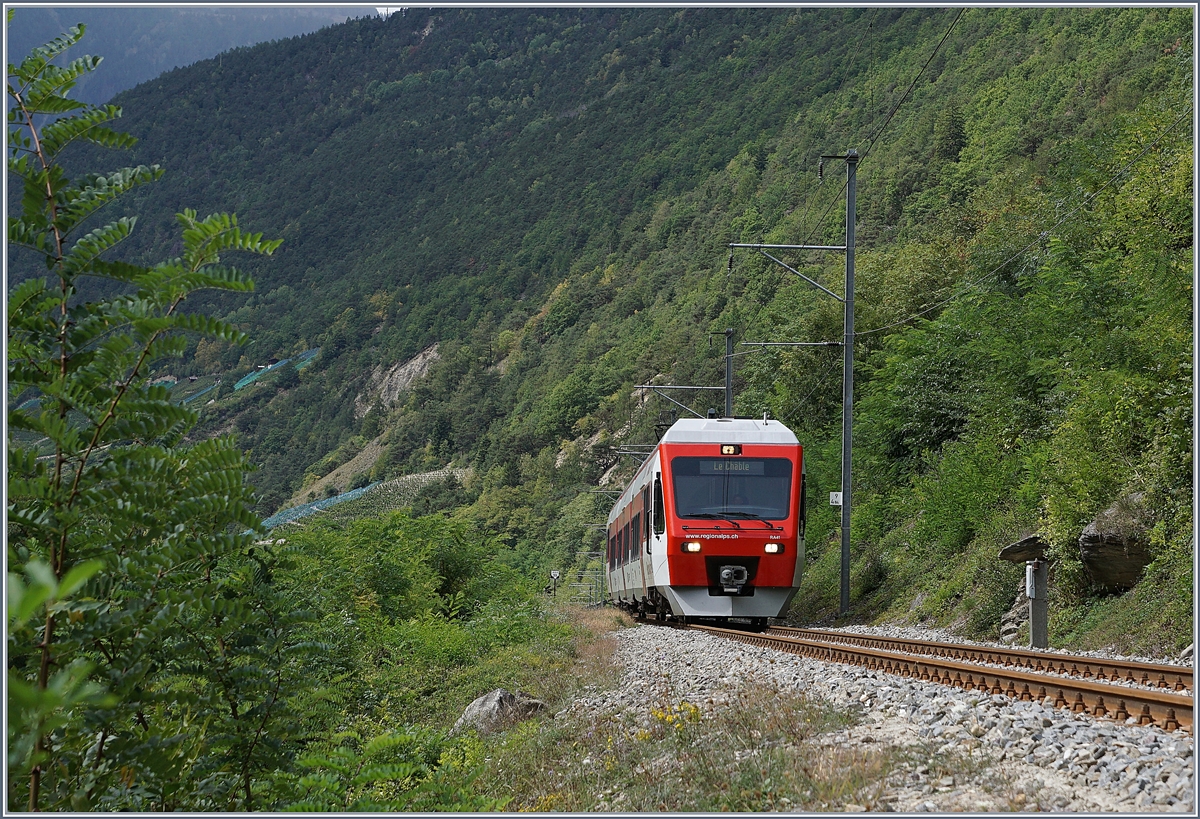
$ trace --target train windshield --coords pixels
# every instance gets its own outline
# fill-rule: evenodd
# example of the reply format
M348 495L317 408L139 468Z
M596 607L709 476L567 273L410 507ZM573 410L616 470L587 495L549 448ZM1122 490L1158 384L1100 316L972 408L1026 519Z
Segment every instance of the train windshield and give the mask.
M788 518L793 463L784 458L723 458L678 456L672 459L671 468L677 516L687 518L717 517L737 519L754 518L781 520Z

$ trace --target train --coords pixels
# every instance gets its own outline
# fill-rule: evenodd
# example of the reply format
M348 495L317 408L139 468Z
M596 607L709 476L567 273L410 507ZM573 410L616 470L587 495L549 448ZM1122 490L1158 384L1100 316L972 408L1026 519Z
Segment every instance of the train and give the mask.
M806 515L804 451L793 432L776 419L710 418L680 418L663 435L615 502L607 518L606 574L609 601L643 619L652 614L658 619L682 622L747 622L751 628L765 628L769 619L784 616L800 585L803 571Z

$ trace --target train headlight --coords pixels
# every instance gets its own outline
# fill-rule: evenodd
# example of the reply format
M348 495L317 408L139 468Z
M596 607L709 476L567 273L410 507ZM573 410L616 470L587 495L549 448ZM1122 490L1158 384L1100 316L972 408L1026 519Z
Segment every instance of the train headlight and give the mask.
M689 542L684 542L682 547L684 552L693 553L698 553L701 549L701 543L697 541L691 541Z
M765 546L765 552L769 554L777 554L782 552L782 544L777 542L768 542Z

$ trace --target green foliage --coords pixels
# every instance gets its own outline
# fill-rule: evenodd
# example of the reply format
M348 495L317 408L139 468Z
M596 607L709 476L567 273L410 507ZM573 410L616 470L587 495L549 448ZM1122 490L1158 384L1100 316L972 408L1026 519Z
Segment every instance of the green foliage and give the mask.
M939 114L934 124L933 145L934 161L953 162L957 161L962 151L967 146L967 137L964 118L961 110L956 107L949 107Z
M107 148L129 148L134 140L107 127L121 109L86 105L64 96L100 58L80 58L60 68L49 61L81 39L84 29L77 27L9 69L9 172L22 183L21 209L9 222L9 244L40 256L51 279L29 278L10 293L8 318L8 381L11 400L32 395L8 415L9 793L9 808L73 810L252 806L252 781L278 763L288 681L302 651L292 635L300 618L271 595L269 582L245 560L257 524L245 475L251 465L228 437L185 443L198 414L171 401L168 389L148 382L150 368L184 353L188 333L237 342L245 336L227 323L181 310L184 301L201 289L249 291L252 282L220 260L230 250L270 255L280 243L242 232L232 216L179 213L181 256L149 267L100 258L129 235L135 220L124 217L96 227L90 220L100 207L159 176L158 168L139 167L69 179L59 156L75 140ZM88 301L79 290L85 276L121 286L116 297Z
M528 599L526 584L497 558L495 543L472 532L464 522L432 516L415 519L400 511L380 518L365 518L342 524L319 519L287 537L291 546L308 554L303 572L294 576L299 588L322 577L319 610L334 610L337 601L364 595L363 604L396 622L412 622L416 628L433 616L434 630L444 622L469 619L482 612L508 604L516 605Z
M1094 141L1067 142L1060 148L1068 173L1048 187L1057 192L1073 182L1089 192L1090 206L1053 236L1043 236L1022 268L984 267L973 291L947 305L937 317L889 336L871 362L861 417L863 460L872 467L868 487L878 493L856 517L868 539L937 561L968 555L955 572L934 570L922 584L929 596L918 613L946 621L959 615L973 634L987 635L1014 597L1017 579L995 565L996 550L1036 530L1050 543L1053 560L1056 639L1094 646L1097 633L1129 645L1103 625L1079 561L1078 537L1088 522L1117 499L1136 493L1150 499L1154 566L1192 552L1190 527L1191 481L1183 462L1192 460L1192 429L1185 417L1192 369L1187 354L1191 331L1190 240L1179 240L1185 219L1175 205L1184 194L1176 174L1191 168L1190 139L1178 111L1179 89L1170 85L1119 120L1101 142L1112 152L1101 161ZM1191 586L1158 583L1129 593L1127 602L1101 605L1107 615L1144 623L1169 619L1139 614L1151 594L1160 594L1159 607L1176 611L1191 607ZM1188 642L1184 628L1165 640L1151 628L1143 634L1148 646Z
M24 182L23 211L9 223L13 243L42 255L56 285L29 278L11 292L9 319L10 434L8 492L9 808L89 810L480 810L504 804L473 796L478 761L472 742L412 729L390 714L389 696L402 701L412 693L408 662L392 667L393 652L440 669L470 664L542 634L525 585L460 523L398 516L352 528L347 539L254 541L259 527L246 477L250 464L229 436L187 441L199 413L172 401L171 390L148 380L151 369L185 353L189 335L240 343L246 335L231 324L180 308L199 289L251 290L251 282L220 259L231 250L270 255L280 244L242 231L233 216L180 213L179 257L148 267L100 258L132 230L132 218L91 229L82 223L103 203L158 174L150 169L69 180L48 150L78 136L104 146L126 146L127 138L97 128L120 111L74 105L55 94L70 88L71 76L46 65L45 60L83 35L80 29L10 71L10 171ZM115 297L87 300L75 285L85 275L120 287ZM76 111L42 126L38 115Z
M431 483L421 488L414 497L411 508L414 516L423 516L442 511L450 511L469 504L473 499L472 495L452 473L443 480Z
M290 774L278 783L282 792L291 794L282 805L283 810L311 812L340 811L368 812L385 811L488 811L502 809L508 800L477 796L471 786L478 775L472 760L474 748L470 741L451 742L437 735L410 729L402 732L379 734L363 744L356 735L346 736L342 743L328 751L310 753L300 758L297 764L303 773Z

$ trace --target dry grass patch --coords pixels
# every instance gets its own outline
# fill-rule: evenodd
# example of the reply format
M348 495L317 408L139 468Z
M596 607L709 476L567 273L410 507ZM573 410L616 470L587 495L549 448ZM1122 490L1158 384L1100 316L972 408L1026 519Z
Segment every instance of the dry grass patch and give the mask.
M568 623L578 635L577 650L581 659L591 655L602 659L607 663L612 663L617 644L615 632L622 629L633 627L635 623L631 617L623 612L613 608L603 607L592 608L570 605L563 605L555 611L556 616L560 617Z
M603 690L614 687L619 681L623 670L616 656L618 643L615 631L636 625L627 614L611 608L591 608L569 605L564 605L554 611L553 616L560 618L569 625L572 635L572 643L570 648L571 666L554 687L564 701L582 689Z
M776 811L838 809L848 803L875 802L896 762L896 752L886 748L819 748L806 741L823 733L848 726L853 718L792 691L757 682L719 693L699 704L679 697L664 683L642 713L632 719L608 715L590 721L565 718L528 722L491 745L487 772L480 782L489 796L512 797L509 809L541 811Z

